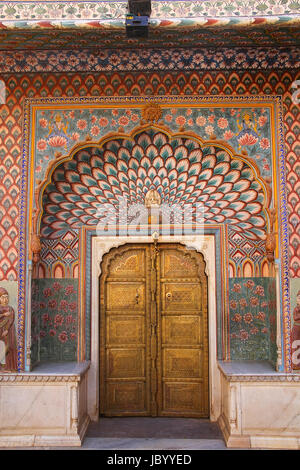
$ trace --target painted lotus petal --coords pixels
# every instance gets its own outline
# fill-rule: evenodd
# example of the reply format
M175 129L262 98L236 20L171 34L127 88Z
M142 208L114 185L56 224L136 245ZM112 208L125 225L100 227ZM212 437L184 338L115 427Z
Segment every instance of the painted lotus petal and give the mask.
M171 183L173 180L177 180L178 173L177 173L176 169L174 169L172 170L168 173L168 175Z
M257 192L253 190L248 190L242 193L241 192L240 199L243 201L248 203L253 201L255 200L257 196Z
M91 186L89 189L90 193L95 196L103 195L102 194L102 190L97 186L98 187L94 186Z
M231 170L226 174L224 178L224 182L228 182L235 183L241 176L241 175L240 171L236 170Z
M215 192L215 187L211 186L207 186L203 191L204 194L211 194Z
M188 172L190 166L189 162L190 161L186 158L179 160L176 166L177 170L179 174L183 172Z
M91 175L91 167L89 163L83 162L79 162L78 165L78 170L81 175L83 174L87 175Z
M229 201L232 202L239 198L240 196L241 195L237 192L231 192L226 194L225 193L224 199Z
M157 176L153 179L153 183L156 187L157 188L160 184L161 186L161 179Z
M190 151L189 155L189 159L192 164L202 163L201 162L203 154L201 148L199 147L191 151Z
M236 159L232 159L231 162L231 168L235 170L241 171L243 169L244 165L245 164L241 161Z
M262 211L262 205L256 202L252 202L254 203L247 204L247 211L248 211L252 214L257 214Z
M196 185L198 177L197 179L197 176L192 176L188 178L187 181L187 186L192 186L194 187Z
M265 219L261 216L253 216L249 219L249 224L250 222L253 226L260 227L264 227L266 223Z
M55 180L57 181L55 182L61 181L65 181L65 165L62 166L64 167L59 167L55 170L56 176Z
M178 184L177 191L185 191L186 187L187 186L185 182L180 182L182 183Z
M214 175L207 183L208 185L218 187L222 183L224 178L223 175Z
M109 200L108 202L111 202L110 199L114 199L114 194L110 191L112 190L105 190L103 191L105 198Z
M159 149L165 144L166 144L167 140L166 135L161 132L159 132L154 136L153 141L154 145Z
M211 212L215 215L216 215L220 214L221 210L220 208L216 207L211 207ZM223 215L223 212L222 213Z
M148 135L144 133L139 136L137 141L140 146L145 150L152 142L151 141L151 137Z
M85 185L77 183L72 183L71 187L72 187L73 192L74 192L79 195L82 195L89 192L88 188Z
M248 179L252 181L254 178L254 177L253 173L251 169L247 167L245 167L241 172L241 177L247 179Z
M144 149L139 145L134 145L132 152L132 156L130 160L129 161L129 165L131 165L131 161L133 158L134 162L140 162L144 155Z
M97 167L92 169L92 174L96 181L102 180L106 181L107 180L107 176L105 172L101 168Z
M217 206L223 209L229 206L230 202L228 201L222 200L218 200L220 199L224 196L223 195L219 193L215 193L210 197L212 198L216 200L217 200L216 205Z
M160 169L163 169L164 165L164 161L162 157L161 156L157 156L156 159L155 157L152 163L152 166L156 169L157 173Z
M117 156L111 151L106 150L104 153L103 158L104 156L104 161L105 163L109 163L113 165L115 165L117 161Z
M224 209L222 210L222 214L227 218L232 217L235 213L235 211L231 209L227 208L229 209Z
M171 145L169 144L164 144L160 151L160 154L164 160L165 160L169 159L167 158L173 155L173 150Z
M233 189L235 191L237 191L241 192L246 190L249 189L251 182L249 180L241 179L234 184Z
M208 200L210 196L207 194L202 194L198 199L199 202L204 202L208 201Z
M235 217L240 220L242 221L246 221L250 219L251 215L250 213L249 215L249 212L244 211L240 211L236 213Z
M209 168L210 169L204 169L203 171L203 167L202 165L202 170L199 176L198 175L198 179L199 181L204 180L209 180L211 177L213 173L213 170Z
M204 170L210 168L214 168L216 164L216 159L215 155L207 155L203 157L201 162L202 166L202 170Z
M134 182L136 181L138 176L135 170L134 170L130 168L128 171L128 175L129 181L133 181Z
M182 145L180 146L179 146L175 149L174 156L175 157L177 161L184 159L187 159L188 152L186 147Z
M126 162L130 162L129 161L131 157L131 154L127 148L123 147L121 147L118 152L118 158Z
M95 184L95 182L94 178L89 175L83 174L81 174L80 177L81 183L86 186L89 187Z
M128 163L120 159L118 159L116 166L116 170L119 171L128 172L129 166L129 164L126 164Z
M219 192L215 192L210 196L213 200L218 201L220 201L221 204L221 201L219 200L223 199L224 195L224 194ZM226 206L230 203L227 201L222 201L224 207L228 207Z
M52 215L45 215L44 218L44 222L45 224L49 224L49 225L56 221L56 217Z
M143 167L146 171L147 173L148 171L151 166L151 161L148 157L144 156L141 160L140 164L142 168Z
M69 202L73 202L76 203L76 202L81 200L81 197L79 195L71 193L67 193L69 194L65 194L65 199L69 201ZM50 200L50 195L49 198Z
M146 153L146 155L152 162L158 154L158 150L156 146L152 144L148 146L145 153Z
M77 218L86 213L85 212L85 211L81 209L77 208L78 209L73 209L71 212L71 214ZM70 213L68 213L68 216L67 219L70 215ZM63 218L62 220L64 220Z
M207 181L206 180L198 182L195 186L196 189L202 190L206 187L207 183Z
M178 182L186 182L188 179L188 174L187 172L183 172L179 174L178 178Z
M214 175L218 175L223 174L221 175L228 173L228 172L230 168L230 164L227 162L220 162L222 163L218 163L214 168L214 172L213 173Z
M50 205L49 203L45 209L47 212L48 213L54 213L54 214L60 210L60 208L70 211L76 207L74 204L75 203L67 202L62 202L59 206L57 205Z
M218 187L218 190L221 192L225 194L231 191L233 187L233 183L223 183L222 185Z
M168 187L170 182L168 177L165 177L162 181L162 185L165 189L166 188Z
M59 204L59 203L64 201L65 199L63 195L59 193L55 192L53 192L49 194L49 198L51 202Z
M60 182L56 182L56 187L57 191L63 193L70 192L72 189L70 184L66 182L64 182L58 181Z
M263 238L265 235L265 231L257 228L255 227L251 229L251 232L255 234L257 238L263 239Z
M152 180L147 176L144 181L144 185L147 189L151 189L150 188L152 185Z
M201 165L200 163L193 163L190 167L188 172L189 176L198 176L201 171L202 166Z
M164 168L160 168L158 171L158 175L160 178L162 180L168 176L168 172L167 172L166 168L162 167Z
M157 176L157 172L155 168L151 167L150 167L148 171L148 177L152 180Z
M104 172L108 175L115 175L113 176L117 177L118 173L116 168L115 165L114 165L110 163L105 163L104 166ZM125 174L124 172L121 173Z
M170 158L169 156L165 162L165 166L167 171L169 172L174 169L176 168L176 164L177 164L176 160L172 155Z
M223 162L230 162L230 157L228 153L226 151L222 150L216 150L216 155L217 161L218 163Z
M83 194L82 197L83 202L84 200L85 207L87 207L91 205L91 204L97 200L94 196L89 193L85 194ZM77 205L79 204L77 203L76 203Z
M231 203L230 204L230 208L232 208L235 212L236 210L236 212L245 208L246 204L245 202L239 201L235 201Z
M110 140L112 141L108 141L106 145L107 149L112 151L112 153L117 153L120 147L120 142L116 140Z
M215 216L215 221L218 223L223 223L225 220L225 216L221 214Z
M117 176L117 178L119 181L128 185L129 181L128 175L123 172L119 172Z
M68 226L65 222L58 220L57 220L51 224L51 227L55 230L64 229L68 228ZM76 220L77 222L77 219Z
M92 156L91 161L90 159L91 167L92 169L97 168L103 168L103 162L102 158L101 158L98 156Z
M80 175L76 172L72 170L73 171L66 171L65 173L65 177L67 181L71 183L76 182L80 182Z

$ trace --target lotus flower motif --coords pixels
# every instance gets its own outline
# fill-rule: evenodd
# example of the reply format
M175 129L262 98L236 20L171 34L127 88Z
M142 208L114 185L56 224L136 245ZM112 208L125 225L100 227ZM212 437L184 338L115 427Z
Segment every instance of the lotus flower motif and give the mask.
M63 147L66 145L67 141L67 140L65 137L56 135L58 136L54 136L48 139L48 145L50 145L52 147Z

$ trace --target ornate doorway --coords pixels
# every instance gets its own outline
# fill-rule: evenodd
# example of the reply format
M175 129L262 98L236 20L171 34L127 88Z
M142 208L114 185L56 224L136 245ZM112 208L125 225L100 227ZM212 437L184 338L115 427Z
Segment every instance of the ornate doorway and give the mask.
M103 257L100 281L100 413L109 416L156 416L209 417L208 388L208 332L207 309L207 281L203 256L194 250L187 250L183 245L162 243L164 244L129 244L112 250Z

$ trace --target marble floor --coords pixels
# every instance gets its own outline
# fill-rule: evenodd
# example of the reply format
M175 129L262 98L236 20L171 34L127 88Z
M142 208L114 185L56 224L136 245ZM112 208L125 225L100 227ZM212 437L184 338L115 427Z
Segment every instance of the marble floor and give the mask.
M127 417L125 418L102 418L97 422L91 422L84 440L81 447L46 447L24 448L21 450L137 450L227 450L222 434L217 424L205 419L167 418ZM1 447L0 450L6 450ZM15 451L20 448L14 448Z

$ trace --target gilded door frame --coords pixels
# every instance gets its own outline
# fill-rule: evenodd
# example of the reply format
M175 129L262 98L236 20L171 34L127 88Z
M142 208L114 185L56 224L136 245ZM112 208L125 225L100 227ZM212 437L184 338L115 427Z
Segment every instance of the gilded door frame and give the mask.
M194 249L203 255L205 262L205 272L207 276L208 292L208 324L209 336L208 340L209 354L209 412L211 421L217 421L220 414L221 406L221 379L217 361L217 322L216 299L216 254L215 239L214 235L205 235L201 236L189 235L171 236L161 236L158 243L173 243L185 245L190 249ZM104 254L108 253L112 248L131 243L138 244L153 243L153 238L150 236L134 236L136 237L125 236L105 237L97 236L92 238L92 275L91 298L91 342L92 346L91 355L91 363L88 375L88 390L87 394L88 410L91 419L97 421L99 418L99 407L101 398L99 393L100 349L100 333L99 290L99 278L101 274L101 262Z

